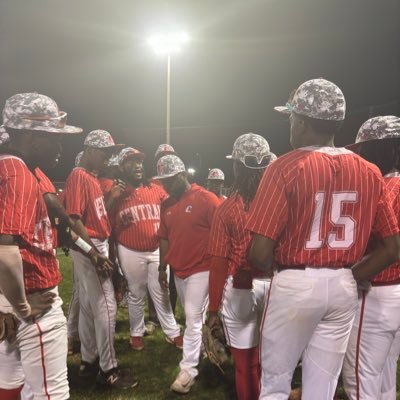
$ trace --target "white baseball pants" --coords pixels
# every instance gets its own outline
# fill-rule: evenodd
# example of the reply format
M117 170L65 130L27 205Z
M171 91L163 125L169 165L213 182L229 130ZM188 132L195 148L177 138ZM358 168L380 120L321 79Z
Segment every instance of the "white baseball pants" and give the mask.
M80 307L79 302L79 284L77 279L77 275L73 267L73 289L68 309L67 320L67 330L68 338L74 339L78 339L79 337L78 327L79 323L79 311Z
M71 254L74 261L74 269L79 285L79 300L80 304L79 321L79 335L81 342L81 352L82 360L92 364L99 358L100 369L105 372L117 367L117 363L114 346L115 327L117 307L113 286L111 278L100 278L97 273L89 258L77 251L71 250ZM108 256L108 245L107 240L103 241L92 239L98 250L104 255Z
M225 285L223 298L221 315L228 345L238 349L249 349L258 346L259 342L260 324L264 307L265 299L269 289L270 284L270 280L253 279L253 289L239 289L233 288L233 277L229 276Z
M292 377L298 362L302 356L302 400L332 400L340 373L358 302L357 286L350 269L335 270L322 268L318 269L308 268L304 270L285 270L275 274L272 280L263 320L261 345L262 383L260 399L271 400L287 400L290 394Z
M144 311L146 294L148 289L154 304L160 324L166 336L174 338L180 335L180 329L176 322L172 309L169 296L169 290L161 287L158 281L159 249L153 252L137 252L119 244L118 247L118 256L120 261L120 265L124 275L127 280L129 289L128 298L128 306L130 325L130 336L143 336L145 332Z
M184 279L179 278L175 273L175 281L177 292L185 314L186 326L183 339L183 357L180 363L180 369L185 370L193 377L198 376L197 364L198 366L202 342L202 326L204 322L205 311L208 306L208 287L209 271L194 274Z
M67 376L67 337L66 320L62 310L62 301L58 294L58 288L50 290L57 295L51 309L45 314L31 323L22 322L18 329L16 342L12 345L6 341L0 342L0 388L8 390L18 388L26 382L29 386L30 395L36 400L63 400L69 398L69 388ZM11 313L12 308L2 295L0 297L1 307L9 307Z
M368 291L361 291L358 310L354 322L343 366L343 380L345 391L350 400L396 400L396 372L397 362L400 352L400 285L371 287Z

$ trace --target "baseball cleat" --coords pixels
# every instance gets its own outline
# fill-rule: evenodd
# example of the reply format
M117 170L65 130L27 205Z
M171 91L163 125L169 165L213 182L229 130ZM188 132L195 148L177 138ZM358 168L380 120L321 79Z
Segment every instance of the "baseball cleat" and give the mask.
M144 349L144 341L142 336L131 336L129 341L130 345L131 348L136 351L140 351Z
M166 336L165 338L168 343L175 345L175 347L179 349L183 349L183 336L181 335L178 336L173 338Z
M178 393L185 394L189 393L189 392L191 388L195 382L195 378L191 376L187 370L181 370L178 375L177 377L170 387L171 390Z
M78 376L81 378L94 378L98 373L99 369L99 365L98 361L97 361L93 363L89 363L85 361L81 361L80 368L79 366Z
M105 373L100 370L96 380L97 385L101 389L120 389L124 390L136 387L139 383L139 380L135 377L129 374L124 373L120 370L115 368Z

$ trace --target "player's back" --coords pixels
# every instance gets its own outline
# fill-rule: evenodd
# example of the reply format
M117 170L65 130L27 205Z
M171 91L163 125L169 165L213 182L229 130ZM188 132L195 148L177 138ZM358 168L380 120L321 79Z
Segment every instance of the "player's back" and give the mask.
M378 168L346 149L327 147L309 147L296 150L280 158L268 168L265 179L272 179L284 188L286 199L286 210L277 210L278 214L284 213L281 220L287 220L278 240L274 258L280 265L302 265L339 267L353 264L363 256L373 226L378 204L384 192L384 183ZM273 193L265 193L272 201L275 197ZM277 201L278 208L282 202Z

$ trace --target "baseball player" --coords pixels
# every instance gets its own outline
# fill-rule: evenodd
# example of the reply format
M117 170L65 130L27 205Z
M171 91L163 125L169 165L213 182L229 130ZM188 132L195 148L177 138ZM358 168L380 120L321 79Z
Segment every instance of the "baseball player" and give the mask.
M112 282L110 276L113 271L107 268L102 271L93 267L88 256L71 249L71 253L74 263L74 269L79 286L80 311L79 316L79 335L81 342L81 351L82 359L79 373L80 377L91 377L97 374L97 383L103 387L116 388L129 388L134 387L139 383L134 377L124 376L118 371L114 345L115 323L117 307ZM108 256L108 245L107 241L110 234L110 225L104 202L103 194L97 176L97 172L102 169L109 158L121 145L116 145L108 132L103 130L96 130L89 133L84 142L84 153L80 163L80 167L73 169L66 182L64 193L64 200L67 213L74 219L76 224L86 230L92 242L101 254Z
M265 297L269 287L270 282L267 278L266 273L252 268L247 261L247 253L251 238L250 232L244 229L249 207L255 195L262 176L271 159L271 154L268 142L261 136L249 132L237 138L234 144L232 154L226 158L233 159L234 180L232 193L228 199L219 206L214 215L208 246L208 253L212 256L209 279L209 317L208 324L211 329L218 319L218 312L221 306L221 314L226 338L234 360L236 391L238 400L250 400L258 398L260 390L260 368L258 358L259 329Z
M174 315L175 315L176 306L177 300L177 292L176 288L174 275L173 271L169 268L169 285L170 301ZM160 144L155 153L154 160L157 170L157 163L160 158L167 155L177 155L174 148L168 144ZM149 302L149 322L147 326L146 324L146 329L150 331L152 330L151 325L154 327L158 325L159 321L158 322L156 313L152 314L152 304L151 296L148 296ZM152 179L153 182L162 186L161 182L156 179Z
M144 316L145 296L148 288L154 303L161 326L166 336L167 341L174 344L181 349L183 344L180 328L175 321L170 302L168 289L160 286L158 282L159 244L158 232L160 216L160 204L167 196L166 192L160 186L146 180L144 174L143 164L144 154L134 148L128 147L120 152L118 161L122 180L127 183L125 190L115 202L113 206L113 212L115 223L114 229L118 248L118 256L123 273L128 282L129 291L128 298L128 305L130 324L130 345L133 350L141 351L144 347L143 336L145 332Z
M222 190L224 185L225 177L223 171L217 168L215 168L210 170L208 175L207 182L207 189L213 193L220 199L221 203L225 200L226 200L226 196L222 195Z
M36 166L45 167L52 163L59 157L61 136L81 133L82 129L66 125L66 113L61 111L53 100L46 96L35 93L21 93L13 96L7 100L3 112L3 125L10 137L7 148L3 148L0 157L0 171L1 179L0 202L2 212L0 218L0 290L0 308L2 312L6 310L17 317L15 336L12 341L3 341L0 345L0 398L8 400L18 399L22 384L26 381L35 399L69 399L66 358L67 344L66 321L61 307L62 301L58 294L57 286L61 278L55 253L50 220L38 181L33 173Z
M67 316L67 323L68 345L68 355L74 354L76 345L79 341L79 346L80 348L79 331L78 327L79 325L79 287L76 275L74 271L73 276L73 287L68 309ZM83 152L84 151L80 151L77 155L75 159L75 167L79 167ZM64 197L61 192L61 196L62 202Z
M276 264L276 274L272 280L262 325L261 355L262 377L261 399L288 399L292 377L298 361L302 356L302 399L333 399L357 306L357 280L367 279L399 258L399 243L397 219L388 201L385 183L378 169L347 149L333 147L334 136L345 116L345 101L342 91L334 84L324 79L312 79L299 86L287 108L290 113L290 142L295 150L277 159L267 168L249 212L246 228L254 233L249 259L260 268L268 268L273 260ZM362 259L371 231L382 239L381 246Z
M400 352L400 263L397 262L371 279L371 287L367 286L360 290L359 306L357 311L344 360L342 376L346 393L350 400L365 399L396 400L396 384L397 362ZM380 116L369 119L361 126L354 145L348 147L379 167L388 188L389 199L400 222L400 174L399 170L400 144L400 118L393 116ZM370 240L370 249L379 244L375 237Z
M160 252L159 281L162 287L168 288L168 280L167 265L169 264L175 275L176 288L183 308L186 320L186 327L183 339L183 356L180 365L180 372L171 386L171 390L181 393L188 393L198 374L197 367L199 360L202 338L201 330L208 299L209 258L206 254L210 230L214 212L219 204L218 198L214 194L195 184L191 185L188 181L184 165L180 158L175 155L168 155L159 159L157 166L158 176L155 178L160 180L170 197L162 203L161 210L159 236L160 240Z

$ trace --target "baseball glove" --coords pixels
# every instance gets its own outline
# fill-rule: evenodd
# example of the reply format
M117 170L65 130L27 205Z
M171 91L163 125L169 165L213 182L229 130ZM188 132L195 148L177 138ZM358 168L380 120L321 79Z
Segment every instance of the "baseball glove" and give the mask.
M224 372L222 368L222 364L228 359L226 339L221 322L219 321L210 328L208 325L204 324L202 328L202 338L206 353L211 363L217 366L220 371L224 374Z
M16 334L18 327L20 323L16 317L13 314L0 312L0 343L6 340L10 343L14 342L16 338Z
M125 294L126 293L128 289L128 285L126 280L124 276L118 271L117 271L113 273L112 279L115 293L115 297L117 302L117 304L121 303L124 298Z

